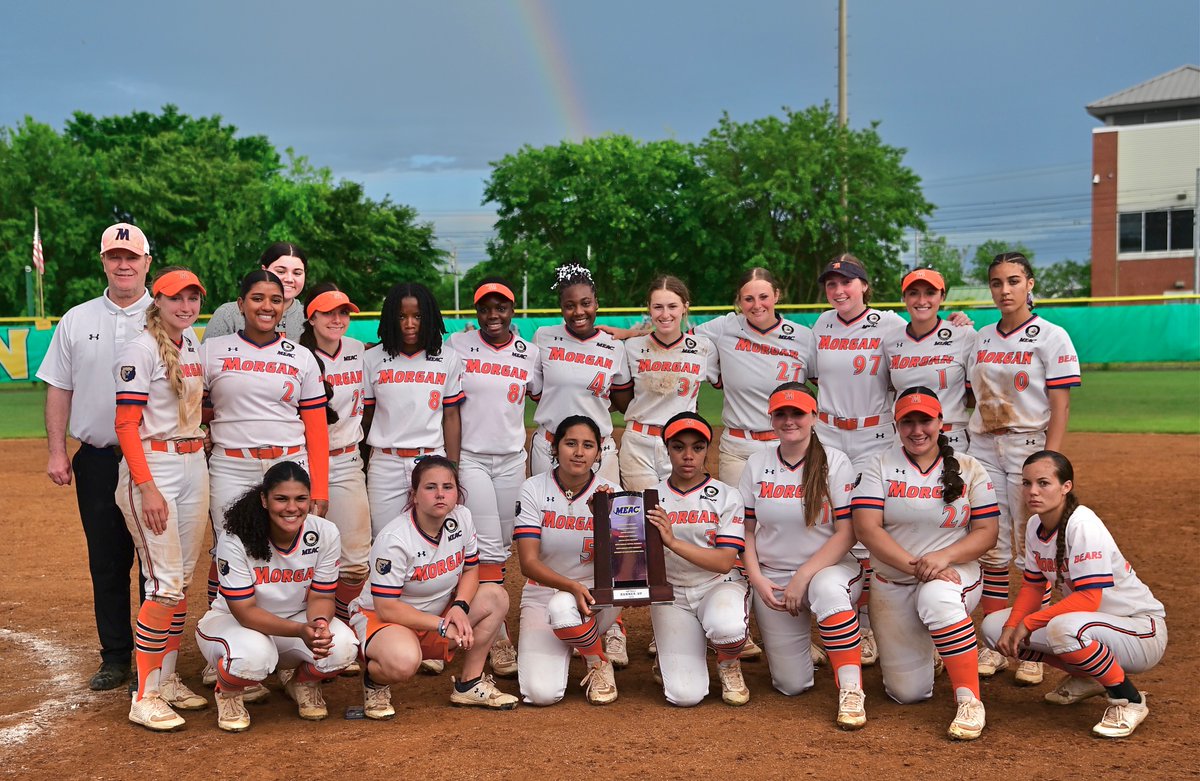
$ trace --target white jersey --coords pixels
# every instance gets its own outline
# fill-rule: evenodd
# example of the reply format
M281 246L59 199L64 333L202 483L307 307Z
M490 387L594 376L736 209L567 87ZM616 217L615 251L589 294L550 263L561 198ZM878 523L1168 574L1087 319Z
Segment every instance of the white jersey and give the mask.
M742 473L740 490L745 507L746 519L755 522L755 547L760 566L782 572L794 572L816 553L834 534L833 522L851 519L851 493L857 474L848 458L842 451L826 446L825 450L828 467L828 490L830 498L813 526L806 526L803 475L804 460L791 466L783 460L777 446L751 454ZM848 552L842 561L857 566L854 557Z
M38 379L60 389L74 392L70 407L69 431L73 437L95 447L107 447L117 444L115 429L115 402L114 361L121 345L137 336L144 328L144 312L153 299L147 292L139 300L122 309L104 294L72 308L60 319L53 333L49 346L36 375Z
M743 314L730 313L697 325L692 331L713 341L719 355L721 388L723 392L722 422L727 427L756 431L767 431L771 429L770 417L767 411L769 395L781 383L791 381L804 383L813 375L816 357L813 333L805 326L780 318L768 329L761 331L749 323Z
M470 512L465 506L456 505L444 520L440 534L435 538L428 537L419 527L411 509L383 528L371 547L369 560L370 566L369 587L364 589L359 599L360 607L373 611L380 600L398 599L424 612L441 614L449 603L463 574L479 563L476 533Z
M1111 534L1099 517L1087 506L1079 506L1069 519L1063 564L1061 593L1065 596L1075 591L1102 588L1099 612L1124 617L1143 615L1165 617L1165 609L1136 574L1131 564L1125 559ZM1024 577L1027 583L1044 584L1048 581L1052 587L1060 581L1055 569L1058 532L1062 525L1048 535L1044 534L1039 515L1030 518L1026 528L1026 567Z
M720 368L715 346L707 337L683 334L670 345L662 343L653 332L629 339L625 344L629 375L633 383L634 395L625 412L626 421L635 421L647 425L663 426L672 416L685 411L695 412L701 382L706 381L713 385L720 385Z
M467 399L460 409L462 449L473 453L503 455L519 452L525 448L524 412L526 395L538 395L541 391L541 368L538 347L513 334L503 346L497 347L486 341L479 330L452 333L447 342L463 360L462 387Z
M666 512L675 537L703 548L733 548L740 556L744 549L744 507L739 491L709 476L704 482L686 492L680 492L671 485L669 479L661 481L657 487L659 503ZM693 587L726 577L727 573L719 574L699 567L664 547L664 554L667 579L674 586Z
M330 521L310 513L289 548L283 550L270 542L270 561L251 558L236 535L224 531L220 536L214 549L220 590L210 609L230 614L229 602L253 597L257 606L276 616L287 617L304 611L310 591L332 596L336 590L339 574L340 537L337 527Z
M529 395L537 402L535 419L539 426L553 433L564 418L578 414L589 416L599 427L603 437L609 436L613 429L610 411L610 392L630 388L625 345L600 329L586 339L578 339L562 324L538 328L533 341L539 347L542 378L542 393Z
M366 351L364 373L367 406L374 406L374 418L366 440L370 446L382 448L438 448L443 446L443 409L460 404L464 399L461 380L462 362L455 350L444 347L437 356L429 356L423 349L412 355L400 353L393 357L379 344Z
M1044 432L1050 421L1049 390L1079 386L1082 382L1079 361L1070 337L1064 329L1034 315L1010 333L1001 332L998 323L986 325L980 329L968 369L968 378L976 399L976 406L968 427L971 433L985 433L1000 429L1009 429L1014 433Z
M361 341L348 337L343 337L334 355L328 355L318 348L315 353L324 366L324 379L332 387L333 395L328 404L338 415L338 421L327 428L330 450L337 450L357 445L362 440L362 419L364 411L366 393L363 376L365 347Z
M955 452L964 486L964 494L950 504L944 503L942 486L943 460L940 456L927 471L921 471L901 445L895 444L888 450L873 456L863 470L858 486L853 490L852 509L882 510L884 529L900 547L916 558L951 545L967 535L974 521L987 518L998 518L1000 513L991 479L984 468L972 456ZM916 579L876 558L871 561L874 569L890 581L905 584L915 583Z
M173 388L160 354L158 341L146 330L119 349L115 370L116 404L143 406L139 435L143 439L184 439L201 437L201 400L203 393L203 373L199 353L199 339L190 327L182 333L178 349L184 389L182 401Z
M210 339L202 344L200 352L208 403L214 408L214 415L210 427L214 445L225 448L249 448L267 446L295 447L305 444L304 427L298 410L324 407L327 402L319 368L313 355L308 349L279 335L270 343L259 346L236 333Z
M819 381L818 406L820 411L836 417L860 419L889 413L892 404L889 369L883 354L883 346L887 336L897 327L902 328L907 323L896 313L868 308L851 321L844 321L835 310L827 310L819 316L813 327L817 345L816 370L812 373Z
M924 386L934 390L942 407L944 422L953 428L965 428L970 417L965 403L969 386L967 367L975 348L976 332L969 327L957 327L939 318L935 327L930 333L919 339L912 337L906 324L889 333L883 344L883 352L891 378L891 383L897 395L911 387Z
M585 584L590 588L594 583L594 548L593 515L587 503L598 487L605 486L618 493L619 487L595 475L589 476L589 482L583 490L568 499L551 469L528 479L522 485L516 508L514 540L535 539L540 541L540 561L563 577Z

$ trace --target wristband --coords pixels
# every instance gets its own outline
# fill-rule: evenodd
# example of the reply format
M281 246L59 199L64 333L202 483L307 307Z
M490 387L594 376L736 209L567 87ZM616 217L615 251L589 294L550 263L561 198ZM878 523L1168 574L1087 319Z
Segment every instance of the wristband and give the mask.
M466 601L462 600L456 600L452 603L452 607L459 607L465 614L469 615L470 609L470 605Z
M326 625L330 625L330 618L322 616L319 616L312 619L312 621L323 621Z
M447 633L447 627L446 622L444 618L439 618L439 621L437 629L439 636L445 638Z

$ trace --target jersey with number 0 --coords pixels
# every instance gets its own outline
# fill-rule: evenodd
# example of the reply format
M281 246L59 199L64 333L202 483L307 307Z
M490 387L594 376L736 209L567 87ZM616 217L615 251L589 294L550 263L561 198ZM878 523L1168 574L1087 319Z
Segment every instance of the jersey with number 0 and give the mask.
M843 320L835 310L827 310L819 316L813 327L817 352L815 376L819 381L818 407L822 412L845 418L863 418L884 414L890 411L892 400L888 366L883 354L883 344L893 330L907 323L896 313L868 308L850 321Z
M662 343L655 333L630 338L625 344L629 375L633 382L634 395L625 412L625 420L644 424L662 426L674 415L686 411L695 412L700 385L704 381L718 386L720 367L715 347L707 337L684 334L670 344Z
M912 336L906 325L897 325L882 345L892 384L897 395L911 387L924 386L934 390L942 407L944 422L954 428L965 428L969 418L966 402L966 394L970 387L967 375L967 366L975 346L976 332L969 327L957 327L939 318L933 330L919 339Z
M776 571L793 572L811 558L834 534L833 522L851 519L851 493L857 474L846 455L836 448L824 447L828 466L828 490L830 498L813 526L806 526L805 513L803 461L790 466L780 457L779 446L751 454L742 475L740 490L745 507L746 519L755 523L755 547L759 564ZM844 561L853 564L856 559L848 552Z
M943 460L940 456L925 472L916 465L901 445L897 444L872 457L862 472L859 483L853 492L852 509L882 510L884 529L896 543L915 558L949 546L968 534L972 523L981 519L999 517L999 510L992 482L985 469L972 456L955 452L964 486L964 494L950 504L944 503L942 486ZM876 558L871 561L874 569L892 582L912 584L916 579Z
M209 339L199 347L208 402L213 408L214 416L210 427L213 442L220 448L249 448L267 445L293 447L305 444L304 425L299 416L299 409L322 408L327 404L319 368L313 355L308 349L279 335L270 343L260 347L236 333Z
M816 357L813 333L806 327L779 317L772 327L761 331L748 322L743 314L730 313L695 326L694 333L709 338L717 348L720 365L720 380L723 393L722 422L727 427L756 431L771 430L770 416L767 412L769 394L780 384L787 381L806 382L813 374Z
M675 538L708 549L728 548L737 551L739 557L744 549L744 509L739 490L708 476L704 482L686 492L681 492L671 485L669 479L661 481L657 487L659 503L666 512ZM693 587L724 578L728 573L719 574L700 567L664 547L667 580L674 586Z
M117 405L135 405L144 407L138 435L143 439L179 439L200 437L201 403L203 392L203 371L200 361L199 340L190 326L183 333L178 348L184 390L182 401L175 391L162 360L157 340L146 330L119 348L115 367L116 401Z
M552 469L527 479L522 485L516 509L514 540L535 539L539 541L540 560L548 567L564 577L585 584L590 588L594 583L594 547L593 516L587 502L599 487L606 486L616 493L621 488L593 474L584 489L568 499Z
M611 391L630 387L624 343L599 330L586 339L579 339L568 331L564 324L540 327L535 334L534 341L539 348L542 376L542 390L540 395L530 393L537 403L535 421L547 431L554 432L560 421L569 416L579 414L586 415L596 422L603 436L609 436L612 432L609 398Z
M374 610L381 601L398 599L424 612L440 614L448 604L463 574L479 563L476 534L470 512L465 506L457 505L444 519L440 535L436 538L429 537L419 528L411 510L403 514L383 529L372 544L369 560L370 568L369 587L364 589L359 600L363 609Z
M1165 617L1165 608L1138 577L1132 566L1124 557L1111 534L1099 517L1087 506L1079 506L1069 519L1063 564L1061 591L1063 595L1087 589L1102 589L1098 612L1125 617L1140 615ZM1026 528L1025 582L1042 585L1048 581L1052 587L1059 582L1059 573L1055 572L1058 529L1046 535L1043 531L1039 515L1030 518Z
M276 616L291 616L304 610L310 591L331 596L335 593L339 574L340 536L337 528L332 522L314 515L308 515L291 545L284 550L269 542L271 555L269 561L251 558L245 549L240 538L227 532L220 535L215 550L219 587L218 595L211 608L216 611L230 613L229 602L254 598L256 606Z
M348 337L343 337L334 355L326 354L318 348L315 353L324 365L324 379L333 388L333 397L328 403L338 414L338 421L329 426L329 444L332 451L356 445L362 440L362 419L365 406L365 389L363 377L365 347L361 341Z
M364 363L364 380L367 406L374 408L374 417L366 440L370 446L382 448L438 448L444 445L443 426L443 409L463 403L465 397L461 384L462 363L458 353L445 346L437 356L430 356L423 350L411 355L400 353L390 357L380 343L366 351Z
M1050 421L1049 390L1077 387L1081 384L1080 364L1072 341L1064 329L1034 315L1010 333L1002 332L997 322L980 328L968 370L970 383L977 403L968 428L973 433L984 433L999 429L1011 429L1015 434L1045 431Z
M478 330L452 333L447 342L463 359L462 387L467 399L460 408L462 449L474 453L502 455L522 451L525 443L524 412L526 394L536 395L541 392L541 370L538 347L513 334L504 346L497 347L486 341Z

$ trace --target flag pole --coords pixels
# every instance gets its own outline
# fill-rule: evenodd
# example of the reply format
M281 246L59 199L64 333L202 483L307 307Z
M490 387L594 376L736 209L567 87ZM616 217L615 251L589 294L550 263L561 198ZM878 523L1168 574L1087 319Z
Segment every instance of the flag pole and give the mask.
M45 317L43 279L45 265L43 256L42 262L38 266L36 270L36 277L38 301L37 315L40 319ZM38 243L40 251L40 238L38 208L35 205L35 241Z

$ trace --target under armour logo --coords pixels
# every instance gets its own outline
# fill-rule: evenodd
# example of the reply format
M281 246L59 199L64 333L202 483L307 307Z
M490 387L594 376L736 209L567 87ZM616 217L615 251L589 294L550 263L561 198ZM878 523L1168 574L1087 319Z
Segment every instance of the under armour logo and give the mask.
M481 351L480 350L480 348L474 346L469 348L469 351L473 353Z
M89 340L99 340L100 338L100 334L96 333L92 334L89 334L88 337Z
M1026 439L1024 443L1028 446L1034 446L1038 445L1038 441L1031 439Z
M425 558L428 552L424 551L418 551L417 553L417 557L420 558Z
M882 439L886 438L886 434L884 432L880 432L875 435L875 439Z

